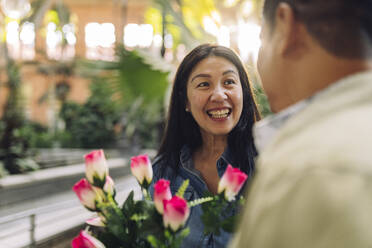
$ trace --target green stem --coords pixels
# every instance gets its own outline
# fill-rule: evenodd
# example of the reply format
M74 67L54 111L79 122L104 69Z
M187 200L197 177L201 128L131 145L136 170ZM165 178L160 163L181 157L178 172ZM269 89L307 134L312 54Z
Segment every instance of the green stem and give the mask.
M152 200L150 195L147 190L148 189L142 188L142 192L145 199L146 200L151 201Z
M200 198L192 201L188 203L189 207L193 207L207 202L214 200L214 198L212 197L203 197L205 198Z

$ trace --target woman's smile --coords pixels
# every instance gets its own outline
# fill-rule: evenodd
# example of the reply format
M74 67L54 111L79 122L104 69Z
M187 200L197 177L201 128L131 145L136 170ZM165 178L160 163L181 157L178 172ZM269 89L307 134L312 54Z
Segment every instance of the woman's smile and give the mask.
M216 109L211 109L206 111L206 112L210 118L214 121L225 121L230 116L231 112L231 108L214 108Z

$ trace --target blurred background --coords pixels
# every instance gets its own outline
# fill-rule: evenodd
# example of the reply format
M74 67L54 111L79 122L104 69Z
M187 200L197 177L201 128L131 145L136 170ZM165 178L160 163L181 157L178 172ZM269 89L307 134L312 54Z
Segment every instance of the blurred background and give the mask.
M124 191L128 188L127 157L143 152L153 155L159 144L163 129L170 89L176 68L186 54L198 44L209 42L230 47L238 53L246 65L263 116L271 113L266 98L263 92L255 68L259 46L261 0L0 0L0 223L0 230L8 229L8 233L0 232L0 247L60 247L70 236L59 235L73 227L65 227L51 235L41 235L41 224L57 222L65 217L57 216L56 212L76 205L76 197L70 195L72 184L83 174L83 155L93 149L104 149L114 176L120 182L118 187ZM77 218L81 213L67 212L62 215ZM52 219L35 218L43 214L50 214ZM5 239L24 240L20 245ZM24 226L20 230L9 227L20 227L19 220Z

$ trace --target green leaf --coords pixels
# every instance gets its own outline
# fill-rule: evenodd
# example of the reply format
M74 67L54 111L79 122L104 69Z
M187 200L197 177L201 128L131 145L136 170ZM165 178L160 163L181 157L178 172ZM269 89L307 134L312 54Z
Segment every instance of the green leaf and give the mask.
M188 228L183 228L185 229L181 229L174 239L172 241L170 245L168 246L176 248L181 246L181 244L184 239L184 238L188 236L190 232L190 229Z
M176 194L179 197L183 198L183 196L189 184L189 179L185 180L184 180L182 184L179 188Z
M160 99L163 101L168 84L168 79L167 79L169 71L165 72L155 68L150 64L146 62L143 54L140 55L137 51L128 51L122 46L117 46L117 54L119 58L119 68L118 73L119 76L114 86L120 92L121 98L124 104L130 104L136 97L141 96L143 97L145 103L149 104L156 99Z
M122 242L115 236L106 229L99 228L95 227L93 227L93 232L97 234L93 236L97 237L105 246L106 247L122 247Z
M205 227L204 228L204 234L206 235L212 233L216 233L214 234L219 235L220 233L219 229L222 224L220 220L220 216L214 211L212 210L208 212L203 212L203 214L201 217L201 219Z
M125 219L119 208L116 207L118 206L108 205L101 205L100 208L106 220L106 226L107 230L119 240L122 242L126 242L130 241L129 235L124 235L127 233L126 230L127 225L128 227L128 223Z
M154 235L159 238L158 239L162 240L165 238L162 238L162 237L164 233L164 229L162 215L160 215L155 209L153 210L148 213L149 215L147 219L143 221L141 226L140 229L139 235L144 238L145 238L149 235Z
M134 199L134 191L132 190L123 204L122 208L122 212L127 218L131 218L130 217L133 213L132 209L134 208L134 202L133 197Z
M104 178L103 176L104 180L101 180L96 172L95 172L93 176L93 186L95 186L99 188L103 189L106 179L105 180L106 176L105 174Z
M231 216L227 218L223 221L221 226L223 230L229 233L232 233L234 230L235 225L236 221L236 215L232 215L234 216Z
M190 229L188 228L183 229L180 233L181 234L179 234L182 239L188 236L190 232Z
M225 200L217 195L215 195L213 201L208 201L201 205L202 207L203 213L201 217L201 219L205 227L204 230L204 234L206 235L212 233L217 234L215 235L220 235L220 228L222 225L222 221L221 216L224 212L224 206ZM212 194L205 194L207 196Z
M148 215L144 214L140 215L142 214L136 214L132 215L130 219L136 222L143 221L141 220L146 220L148 217Z
M158 241L154 235L149 235L147 238L147 239L151 245L155 248L158 248L159 247L158 242Z

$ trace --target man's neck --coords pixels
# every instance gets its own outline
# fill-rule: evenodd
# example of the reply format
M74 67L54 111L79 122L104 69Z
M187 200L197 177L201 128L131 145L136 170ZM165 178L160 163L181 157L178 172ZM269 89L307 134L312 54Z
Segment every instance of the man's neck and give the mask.
M293 66L295 71L291 80L291 87L289 87L289 98L282 102L281 106L279 107L279 111L284 109L296 103L313 95L345 77L363 71L372 70L372 60L345 59L331 55L323 51L316 51L298 64ZM302 83L295 83L300 82Z

